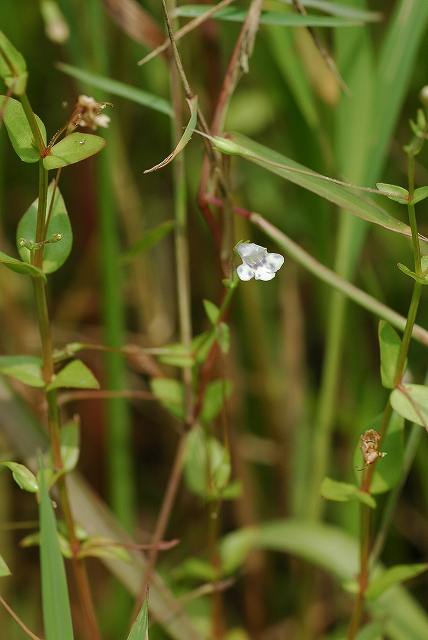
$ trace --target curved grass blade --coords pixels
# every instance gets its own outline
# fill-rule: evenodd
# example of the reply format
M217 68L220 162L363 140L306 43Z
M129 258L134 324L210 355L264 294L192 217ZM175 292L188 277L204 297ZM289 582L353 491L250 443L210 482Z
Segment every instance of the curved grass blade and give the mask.
M143 604L141 609L134 623L128 636L127 640L148 640L148 604L146 599Z
M151 168L144 171L145 174L155 171L162 168L171 162L184 148L190 140L193 134L197 121L197 96L187 100L191 114L189 121L182 136L174 150L161 162Z
M172 117L173 110L169 102L160 97L153 95L138 88L98 74L94 73L66 64L58 63L57 68L66 74L93 87L98 88L112 95L124 98Z
M382 14L347 5L336 3L329 0L300 0L300 3L307 8L313 8L332 15L345 18L352 20L356 20L364 22L374 22L382 20ZM293 4L292 0L280 0L291 7Z

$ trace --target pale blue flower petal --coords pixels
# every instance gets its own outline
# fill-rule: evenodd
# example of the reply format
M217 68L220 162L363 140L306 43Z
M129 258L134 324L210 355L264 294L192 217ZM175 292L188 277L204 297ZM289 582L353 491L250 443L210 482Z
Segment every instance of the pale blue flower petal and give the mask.
M260 267L255 270L255 279L257 280L268 281L274 278L275 276L275 272L265 267Z
M266 266L270 269L275 272L279 270L283 264L284 262L284 258L282 255L275 253L270 253L267 255L266 262Z
M255 271L245 264L242 264L237 267L237 273L239 278L243 281L247 281L251 280L254 276Z

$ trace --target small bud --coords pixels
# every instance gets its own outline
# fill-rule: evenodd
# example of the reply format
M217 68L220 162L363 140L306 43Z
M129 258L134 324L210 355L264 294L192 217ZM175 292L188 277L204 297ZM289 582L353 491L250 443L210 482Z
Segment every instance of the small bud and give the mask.
M425 85L421 90L419 96L419 97L421 101L424 106L428 107L428 85Z

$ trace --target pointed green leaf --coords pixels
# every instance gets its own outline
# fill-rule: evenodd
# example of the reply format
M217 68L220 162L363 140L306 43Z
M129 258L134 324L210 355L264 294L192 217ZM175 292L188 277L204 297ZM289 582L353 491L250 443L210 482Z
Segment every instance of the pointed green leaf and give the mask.
M402 384L392 392L390 398L391 404L395 411L405 419L416 424L423 426L428 430L428 387L424 385L410 384Z
M28 468L21 464L16 462L10 461L0 461L0 466L3 466L9 469L12 473L13 478L18 486L22 489L28 492L35 493L38 491L38 484L37 480L35 476Z
M372 508L376 508L376 503L372 496L362 491L355 485L337 481L327 477L323 481L321 487L321 494L325 499L342 502L346 502L353 499L356 499Z
M0 264L2 264L7 268L13 271L23 275L28 275L32 277L44 277L43 272L36 267L32 265L12 257L1 251L0 252Z
M44 247L43 258L43 273L52 273L61 267L68 257L71 251L73 239L72 229L64 201L58 187L55 191L53 204L52 202L53 190L53 184L49 186L48 195L46 217L51 210L50 220L46 234L46 239L48 242ZM17 246L21 259L30 264L31 258L31 252L27 245L36 242L37 213L38 198L31 205L20 220L17 229Z
M49 390L61 388L97 389L99 389L99 384L90 369L80 360L74 360L68 364L55 375L52 381L47 388Z
M148 604L146 599L143 604L141 609L133 625L129 634L127 640L148 640Z
M150 249L156 245L167 235L174 229L175 223L173 220L169 220L162 223L152 229L146 231L142 237L129 249L124 253L123 258L125 260L129 260L143 252Z
M100 536L91 536L84 541L81 546L79 552L79 558L90 557L94 557L118 560L129 563L133 561L127 549L108 538Z
M9 568L1 555L0 556L0 577L5 577L11 575L11 572Z
M19 158L27 163L33 163L40 160L40 155L30 126L21 103L17 100L6 96L0 96L0 112L2 113L4 122L9 138L14 149ZM36 114L36 118L43 141L46 145L46 130L44 124Z
M190 111L190 119L183 133L183 134L174 150L162 161L149 169L144 171L145 174L161 169L174 160L185 147L190 140L196 127L198 111L198 104L197 95L187 101Z
M413 578L428 570L428 563L418 563L420 564L397 565L382 572L382 574L371 581L366 592L366 598L369 600L375 600L380 596L388 589L392 586Z
M77 465L80 453L80 424L78 419L75 419L62 426L60 435L61 439L61 455L63 463L64 472L71 472Z
M2 31L0 31L0 76L4 81L7 87L11 89L14 94L21 95L25 93L28 76L26 64L25 60L21 53L15 48Z
M57 535L59 548L62 556L68 559L72 558L72 552L70 544L66 537L58 530ZM28 548L36 546L40 546L40 532L38 531L24 537L24 538L20 540L20 546L23 548ZM47 477L50 474L46 473Z
M151 389L154 395L171 414L180 419L184 419L184 394L183 385L179 382L177 380L164 378L155 378L150 382Z
M0 373L11 377L21 381L30 386L43 388L45 385L42 373L42 362L40 358L34 356L20 355L15 355L11 356L0 356Z
M141 105L152 109L171 117L173 116L173 110L170 103L162 98L146 92L138 88L118 81L113 79L80 69L67 64L59 63L58 68L68 75L75 78L88 85L102 90L109 94L127 99Z
M200 419L203 423L208 424L215 420L222 409L226 400L230 397L232 390L232 385L229 380L221 379L212 381L208 384L205 390L200 416Z
M417 188L414 192L413 203L414 204L416 204L425 199L428 197L428 186L424 186L424 187Z
M46 640L73 640L73 631L65 569L59 545L57 528L54 514L47 487L44 470L39 471L40 499L39 511L40 525L40 549L43 617Z
M166 364L171 366L184 367L191 367L195 364L193 356L183 344L179 343L174 343L164 348L168 353L162 354L158 357L160 363Z
M204 308L208 318L214 326L217 322L219 318L220 313L220 309L212 302L210 300L204 299L203 302Z
M428 278L425 274L425 276L419 276L405 265L401 263L397 263L399 270L403 272L403 273L417 282L422 285L427 285L428 283Z
M186 438L186 444L184 474L188 487L191 491L207 500L224 498L224 492L227 488L231 472L230 457L228 451L216 438L207 435L201 427L196 426L191 429Z
M380 193L392 200L397 202L401 204L409 204L409 191L406 189L399 186L390 184L382 183L377 183L376 186Z
M87 133L75 132L68 135L63 139L52 147L49 154L43 158L43 162L45 169L49 170L62 167L79 162L97 153L105 147L105 141L102 137Z
M390 230L411 237L410 227L392 216L378 204L356 190L334 182L329 179L278 153L239 134L234 134L232 140L218 137L211 138L214 145L221 153L240 156L287 180L304 188L335 204L342 209L364 220L381 226Z
M401 344L401 340L397 332L386 321L380 320L379 325L378 332L380 348L381 372L382 385L387 388L393 388L397 362Z

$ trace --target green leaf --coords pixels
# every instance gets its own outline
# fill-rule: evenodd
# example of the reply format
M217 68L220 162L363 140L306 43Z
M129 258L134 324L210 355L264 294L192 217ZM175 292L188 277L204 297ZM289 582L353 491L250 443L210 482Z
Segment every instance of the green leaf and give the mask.
M216 339L223 353L226 354L229 352L230 344L230 332L229 327L225 322L220 322L216 328Z
M325 499L342 502L346 502L353 499L356 499L372 508L376 508L376 503L372 496L367 493L362 491L355 485L337 481L327 477L323 481L321 487L321 494Z
M208 384L205 390L204 395L201 412L199 417L203 423L208 424L215 420L222 409L226 400L230 397L232 390L232 384L229 380L221 379L212 381Z
M128 563L133 562L129 553L124 547L119 545L112 540L108 538L100 536L93 536L86 539L80 547L79 558L90 557L94 557L117 560Z
M40 548L43 616L45 636L46 640L73 640L73 632L67 584L64 564L59 545L56 522L45 479L45 472L42 468L39 473L40 497L39 513L40 521Z
M428 387L424 385L410 384L402 384L392 392L390 398L391 405L397 413L405 419L416 424L423 426L428 430Z
M212 302L204 298L203 302L204 308L208 318L213 325L215 325L218 321L220 313L220 309Z
M0 76L4 81L7 87L11 89L14 94L21 95L25 93L28 76L26 64L25 60L21 53L15 48L2 31L0 31Z
M382 572L380 576L376 577L370 582L365 595L368 600L375 600L380 596L388 589L392 586L417 576L428 570L428 563L420 563L418 564L409 564L397 565Z
M27 263L12 257L8 255L2 251L0 251L0 264L2 264L7 268L13 271L23 275L28 275L32 277L44 277L43 272L36 267Z
M72 552L70 544L66 537L59 530L57 534L59 548L61 553L63 557L68 559L72 558ZM20 546L23 548L28 548L36 546L40 546L40 532L38 531L24 537L20 542Z
M411 236L410 228L404 223L390 215L387 211L367 197L358 193L350 187L334 183L329 179L278 153L239 134L234 134L232 140L216 137L212 138L214 146L223 153L240 156L287 180L304 188L335 204L344 210L364 220L381 226L390 230L407 236Z
M419 276L405 265L398 263L397 265L400 271L417 282L422 285L428 285L428 275ZM422 266L425 274L425 269L427 262L426 263L427 256L423 256L421 260Z
M166 364L171 366L184 367L184 368L193 366L195 362L193 356L183 344L179 343L169 345L164 349L168 350L166 354L161 354L158 358L160 363Z
M424 187L417 188L414 192L413 203L414 204L416 204L425 199L428 197L428 186L424 186Z
M261 11L260 23L270 25L294 27L337 27L358 26L362 24L362 21L354 18L332 17L313 15L302 15L295 13L285 12ZM236 22L243 22L247 16L247 12L233 7L228 7L216 12L212 17L215 19ZM212 5L207 5L186 5L178 7L175 12L175 15L183 17L192 18L198 17L202 15L212 8Z
M192 136L196 126L198 113L198 104L197 95L187 101L190 111L190 119L183 133L183 134L174 150L162 161L149 169L144 171L145 174L158 170L164 167L176 158L189 142Z
M42 373L42 362L40 358L32 356L22 355L14 355L12 356L0 356L0 373L16 379L30 386L44 388L45 384Z
M376 186L380 193L392 200L397 202L401 204L409 204L409 191L406 189L399 186L390 184L382 183L376 183Z
M179 382L177 380L165 378L156 378L151 380L150 386L152 391L155 396L161 403L171 414L180 419L184 419L184 394L183 385Z
M374 622L366 625L360 630L355 640L384 640L384 633L383 635L384 627L384 623ZM358 584L357 589L355 593L358 593Z
M1 555L0 556L0 577L5 577L11 575L11 572L5 561Z
M192 340L193 354L196 364L202 364L206 359L216 339L216 332L212 329L198 335Z
M148 605L147 598L144 602L136 619L132 626L131 630L128 636L127 640L148 640Z
M189 489L194 493L208 500L223 498L230 478L231 469L229 453L221 443L215 438L207 435L201 427L196 426L191 429L186 438L186 444L184 474Z
M54 187L53 184L48 187L48 203L46 217L51 212L49 223L46 234L46 238L47 242L44 247L42 269L44 273L53 273L62 266L68 257L71 251L73 239L72 229L64 201L58 187L55 191L53 204L51 205ZM27 246L36 243L37 213L38 199L31 204L19 222L17 229L17 246L21 259L30 264L32 251Z
M129 249L124 253L123 258L125 260L129 260L133 258L137 255L150 249L156 245L167 235L174 229L175 223L173 220L168 220L145 232L143 236Z
M58 63L57 67L66 74L79 80L93 87L98 88L110 94L124 98L172 117L173 111L171 104L162 98L143 91L140 89L121 82L62 63Z
M27 163L33 163L40 160L40 155L30 126L21 103L17 100L6 96L0 96L0 111L3 115L3 119L9 138L14 149L20 159ZM43 141L46 145L46 130L44 124L37 115L35 115Z
M207 582L215 581L216 577L216 571L211 563L205 560L199 558L193 557L187 559L173 570L173 576L174 580L195 580Z
M65 472L70 472L75 468L78 462L80 453L80 424L78 419L75 419L62 426L60 435L61 441L61 455L63 463L63 468Z
M388 430L381 444L381 451L386 453L385 457L378 459L375 470L371 486L371 494L380 494L385 492L396 486L400 479L404 461L404 421L397 413L393 413ZM358 483L360 482L362 473L365 466L361 451L360 443L359 441L354 454L354 465L356 478ZM379 431L381 423L382 416L378 416L369 426Z
M386 321L382 320L379 323L378 332L380 348L381 372L382 385L387 388L393 388L397 362L401 344L401 340L397 332Z
M364 22L374 22L382 20L382 13L368 11L361 8L333 2L330 0L299 0L304 7L313 8L329 14ZM287 4L292 5L292 0L286 0Z
M75 360L69 363L54 376L47 388L49 390L63 388L96 389L99 389L99 384L90 369L80 360Z
M76 163L96 154L105 147L105 141L102 137L92 134L79 132L75 132L68 135L52 147L49 154L43 158L43 166L48 170L59 168Z
M28 468L21 464L16 462L10 461L0 461L0 466L3 466L9 469L12 473L13 478L18 486L22 489L28 492L33 493L37 493L38 489L38 484L37 480L35 476Z

